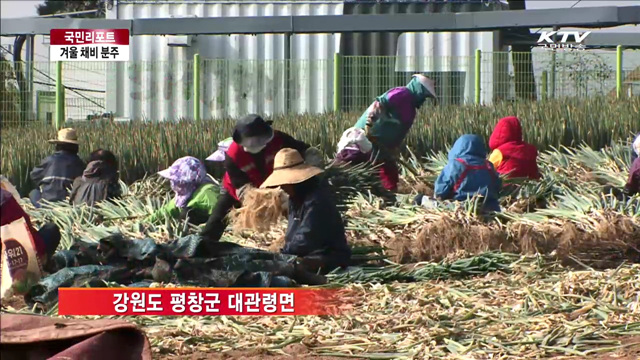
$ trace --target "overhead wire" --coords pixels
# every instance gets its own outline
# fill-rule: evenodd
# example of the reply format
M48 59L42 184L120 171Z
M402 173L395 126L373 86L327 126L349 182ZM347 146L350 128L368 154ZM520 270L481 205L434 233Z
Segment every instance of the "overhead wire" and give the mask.
M80 90L79 88L75 88L63 85L63 87L78 95L85 100L86 100L104 110L105 106L95 101L81 93L78 91L99 92L99 90L84 89ZM39 70L34 68L34 70L43 76L50 80L55 82L55 79L43 72ZM13 52L3 46L0 46L3 50L12 55L13 55ZM50 84L51 86L55 86L54 84Z

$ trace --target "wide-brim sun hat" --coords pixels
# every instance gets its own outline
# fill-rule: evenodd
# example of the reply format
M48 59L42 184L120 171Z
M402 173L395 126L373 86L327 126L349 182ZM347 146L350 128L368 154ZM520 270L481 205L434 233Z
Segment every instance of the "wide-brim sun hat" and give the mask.
M251 147L256 146L256 143L260 144L268 141L273 138L274 133L272 127L271 128L272 121L266 121L260 116L256 114L249 114L239 119L236 123L232 137L233 141L243 146Z
M305 163L303 157L297 150L286 148L279 151L276 155L274 161L274 169L272 173L263 183L259 188L271 188L286 185L292 185L301 183L324 172L322 169Z
M79 143L76 130L72 128L66 128L59 130L57 135L57 139L50 140L47 142L54 144L73 144L78 145Z
M437 100L437 98L435 86L435 81L432 79L424 75L420 74L414 74L413 77L416 77L421 84L433 97L433 98Z

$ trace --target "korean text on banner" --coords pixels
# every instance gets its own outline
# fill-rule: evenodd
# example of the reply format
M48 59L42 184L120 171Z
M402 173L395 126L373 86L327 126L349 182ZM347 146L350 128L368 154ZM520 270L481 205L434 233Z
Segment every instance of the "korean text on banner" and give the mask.
M335 315L341 312L341 307L345 302L338 289L319 289L299 288L295 289L271 288L252 289L236 288L116 288L59 288L58 315L98 315L102 316L117 315L218 315L227 316L250 315Z
M50 61L129 61L129 44L130 38L128 29L52 29L50 32Z
M24 294L34 285L39 281L42 275L42 268L36 252L36 246L26 221L23 217L11 223L1 227L1 242L2 246L1 261L1 297L10 296L16 294Z

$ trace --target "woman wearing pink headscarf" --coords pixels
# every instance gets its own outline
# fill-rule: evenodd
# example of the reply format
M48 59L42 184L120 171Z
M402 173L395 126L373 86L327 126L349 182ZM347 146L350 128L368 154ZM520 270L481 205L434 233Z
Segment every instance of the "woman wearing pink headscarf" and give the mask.
M169 180L173 191L175 195L171 201L153 214L146 220L149 222L156 222L165 219L166 217L188 219L190 223L198 225L206 222L216 204L218 199L219 191L209 179L205 167L201 161L191 156L187 156L176 160L169 168L159 172L159 175Z

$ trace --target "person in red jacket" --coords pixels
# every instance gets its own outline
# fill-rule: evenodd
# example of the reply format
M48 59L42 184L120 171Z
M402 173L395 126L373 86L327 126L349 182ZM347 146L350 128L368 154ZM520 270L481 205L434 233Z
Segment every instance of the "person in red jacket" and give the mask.
M250 114L237 121L233 136L233 141L225 153L224 166L226 171L222 183L222 193L206 224L200 234L204 239L218 242L228 224L227 216L231 209L240 206L244 193L253 188L258 188L273 171L275 155L283 148L292 148L304 155L306 160L319 155L309 145L271 127L272 122L264 120L260 115Z
M541 176L537 164L537 157L538 153L536 147L523 141L522 129L519 118L513 116L500 119L495 128L489 140L489 145L491 152L489 159L494 165L498 173L503 174L507 174L511 178L520 178L539 179Z
M21 218L24 218L28 226L36 247L35 251L40 260L41 264L44 266L54 253L60 243L61 235L59 228L54 223L47 223L37 232L32 224L29 216L22 208L10 192L2 188L0 194L0 226L7 225Z

